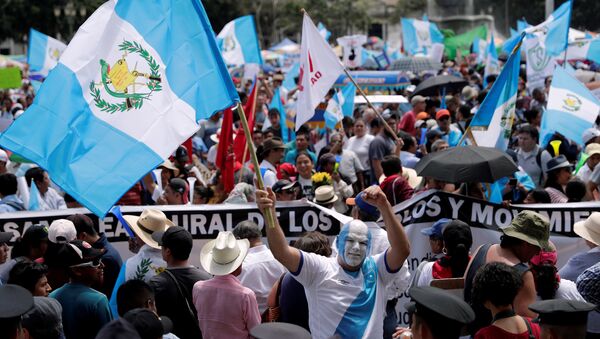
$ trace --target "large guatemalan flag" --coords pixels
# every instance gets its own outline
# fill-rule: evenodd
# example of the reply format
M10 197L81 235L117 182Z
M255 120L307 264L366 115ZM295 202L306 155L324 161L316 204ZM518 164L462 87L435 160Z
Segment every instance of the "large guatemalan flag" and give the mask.
M213 32L201 2L197 0L112 1L104 4L82 25L61 57L60 62L49 74L33 104L0 138L0 145L35 162L48 171L58 185L99 216L103 216L120 197L138 180L168 157L177 146L198 130L198 121L235 104L239 99L216 44Z
M31 71L40 73L43 77L47 76L49 71L56 66L62 53L66 49L67 45L58 40L41 33L34 29L30 29L27 59Z

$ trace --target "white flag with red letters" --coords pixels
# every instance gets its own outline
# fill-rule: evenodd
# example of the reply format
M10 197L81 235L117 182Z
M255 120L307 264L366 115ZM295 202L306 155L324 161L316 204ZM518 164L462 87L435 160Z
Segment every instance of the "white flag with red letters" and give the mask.
M299 89L297 103L296 130L314 116L315 109L344 70L342 64L329 45L323 38L314 24L311 18L305 12L303 22L300 62Z

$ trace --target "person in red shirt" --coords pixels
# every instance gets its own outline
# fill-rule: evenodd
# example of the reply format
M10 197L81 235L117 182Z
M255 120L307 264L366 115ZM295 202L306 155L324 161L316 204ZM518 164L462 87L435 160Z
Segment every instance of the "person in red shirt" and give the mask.
M517 315L514 310L513 303L516 296L523 283L521 275L513 268L504 263L494 262L486 265L480 270L475 277L473 285L473 298L484 305L491 312L493 317L492 322L489 326L482 328L475 334L475 339L494 339L498 338L527 339L540 338L540 328L538 324L532 322L530 318Z
M382 189L391 205L394 206L402 202L411 198L414 192L413 188L409 184L407 180L402 175L402 167L400 158L395 155L388 155L383 158L381 164L385 178L380 184L381 189Z
M416 120L416 114L425 111L426 103L426 98L419 95L415 95L411 100L411 104L414 108L410 111L405 113L402 117L398 126L399 129L404 131L416 137L416 130L415 126Z

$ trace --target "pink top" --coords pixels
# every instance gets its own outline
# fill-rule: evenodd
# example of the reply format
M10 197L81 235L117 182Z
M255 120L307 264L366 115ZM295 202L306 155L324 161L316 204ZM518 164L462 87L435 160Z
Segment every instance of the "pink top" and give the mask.
M203 338L210 339L251 338L248 330L261 323L261 316L259 312L255 295L253 291L241 285L237 277L230 274L223 276L216 276L210 280L202 281L198 281L193 288L193 301L198 313L198 319Z

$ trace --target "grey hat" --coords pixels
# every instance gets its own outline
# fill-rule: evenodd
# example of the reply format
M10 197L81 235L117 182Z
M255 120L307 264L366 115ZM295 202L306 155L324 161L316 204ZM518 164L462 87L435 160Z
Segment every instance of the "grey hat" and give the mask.
M254 337L258 339L277 339L281 338L294 339L311 339L311 334L307 330L300 326L288 323L278 322L269 322L260 324L254 327L250 330L250 334Z
M11 284L7 284L0 287L0 309L0 318L12 318L20 316L31 310L34 304L33 297L30 291L20 286Z
M56 299L45 297L34 297L34 307L24 315L22 321L23 327L27 329L29 333L31 333L34 338L58 338L62 332L63 334L62 317L62 308L60 304Z
M564 155L560 155L556 157L551 159L547 162L547 166L546 173L550 172L551 171L562 168L571 168L572 166Z

